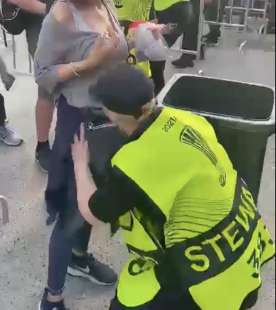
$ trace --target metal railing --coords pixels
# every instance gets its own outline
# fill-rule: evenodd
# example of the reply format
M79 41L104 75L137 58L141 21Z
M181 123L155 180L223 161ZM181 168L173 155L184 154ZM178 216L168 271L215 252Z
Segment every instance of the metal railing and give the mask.
M217 18L215 21L205 20L204 22L205 24L222 26L225 27L237 28L241 30L248 31L248 22L249 18L253 17L257 17L261 18L263 23L262 25L265 29L268 22L267 17L268 8L269 4L269 0L229 0L224 9L222 7L222 0L217 0L218 5L217 6ZM243 22L237 23L234 20L235 15L241 18ZM221 10L225 11L224 12L223 16L226 16L226 22L224 18L222 22L220 14ZM261 7L256 7L257 3L261 3L264 5ZM266 34L266 31L261 33Z
M198 29L197 50L187 50L179 48L171 48L172 51L190 55L195 55L199 59L205 59L205 44L202 39L203 37L204 27L206 24L211 25L215 25L223 27L231 28L246 32L249 28L249 18L254 17L258 17L262 19L262 24L258 32L260 34L266 34L267 26L268 22L267 15L269 3L269 0L228 0L225 5L225 0L217 0L217 15L216 20L213 21L205 19L205 0L200 0L199 24ZM246 46L247 39L240 44L240 52ZM241 17L241 22L239 23L235 22L235 17ZM263 5L261 8L257 7L257 3L262 3Z

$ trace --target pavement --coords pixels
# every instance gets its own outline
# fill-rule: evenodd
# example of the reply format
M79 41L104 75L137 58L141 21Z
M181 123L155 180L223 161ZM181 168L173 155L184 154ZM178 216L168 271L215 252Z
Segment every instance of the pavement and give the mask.
M34 161L35 134L34 110L37 93L35 84L32 76L28 74L28 60L24 36L17 37L17 67L15 71L17 81L9 93L5 92L0 84L0 90L5 96L10 124L21 134L26 142L19 148L9 148L0 144L0 194L5 196L9 199L10 224L0 228L0 310L20 310L37 309L38 302L46 282L47 270L47 254L48 240L52 227L45 227L45 215L43 197L47 176L38 169ZM225 31L220 47L207 49L206 60L197 62L195 68L176 72L196 74L200 71L206 75L274 86L275 82L275 37L269 37L259 38L255 33L247 34L240 34L234 31ZM68 278L66 284L66 294L68 306L75 310L101 310L108 309L109 302L114 294L114 288L105 288L97 286L83 280ZM268 143L259 202L259 207L275 239L275 139L271 136ZM90 248L96 255L100 259L114 267L118 273L126 257L126 251L120 240L120 235L110 240L108 227L104 227L92 233ZM253 310L270 310L275 309L275 262L271 262L264 267L263 274L264 281L258 304ZM0 54L5 59L12 71L11 46L4 48L0 43ZM166 70L166 78L169 79L176 71L169 63ZM238 45L246 39L249 41L241 54ZM52 130L51 139L54 139Z

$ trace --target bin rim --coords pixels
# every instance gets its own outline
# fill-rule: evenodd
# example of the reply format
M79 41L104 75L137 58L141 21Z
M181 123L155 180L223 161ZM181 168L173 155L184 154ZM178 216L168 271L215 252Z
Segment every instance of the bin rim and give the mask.
M261 126L275 126L275 88L265 85L258 83L250 83L237 80L228 79L224 78L218 78L210 76L203 76L195 74L191 74L175 73L172 77L166 84L165 86L157 97L157 102L160 107L164 106L171 107L168 105L163 104L165 98L168 93L170 88L182 77L194 77L203 79L218 80L237 83L254 86L260 87L267 88L273 91L274 97L273 107L271 115L269 119L259 120L247 120L243 118L239 117L228 116L220 115L212 113L197 111L190 109L185 109L191 112L205 117L212 116L212 118L217 119L223 120L230 123L234 119L238 123Z

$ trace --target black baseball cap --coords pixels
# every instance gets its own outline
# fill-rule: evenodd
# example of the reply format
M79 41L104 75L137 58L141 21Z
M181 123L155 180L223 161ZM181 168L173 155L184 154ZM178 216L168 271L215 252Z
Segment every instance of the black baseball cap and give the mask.
M144 75L142 71L129 64L121 64L114 67L102 75L100 77L95 86L91 86L90 91L90 95L95 101L95 99L108 109L111 111L122 114L136 116L140 116L142 112L142 106L150 102L154 97L154 86L152 81Z

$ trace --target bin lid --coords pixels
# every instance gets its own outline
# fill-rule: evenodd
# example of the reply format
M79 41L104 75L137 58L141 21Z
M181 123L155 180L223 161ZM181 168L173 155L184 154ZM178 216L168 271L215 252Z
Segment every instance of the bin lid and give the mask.
M258 126L275 126L275 92L273 88L267 86L256 84L251 84L238 81L208 77L204 77L196 75L182 74L175 74L163 89L158 97L158 104L161 106L170 106L183 109L188 110L206 117L220 119L231 123Z

